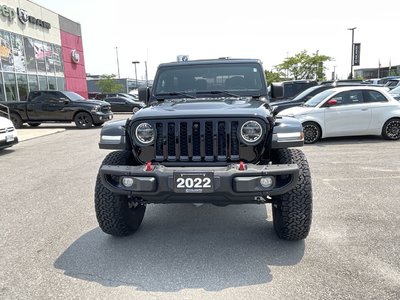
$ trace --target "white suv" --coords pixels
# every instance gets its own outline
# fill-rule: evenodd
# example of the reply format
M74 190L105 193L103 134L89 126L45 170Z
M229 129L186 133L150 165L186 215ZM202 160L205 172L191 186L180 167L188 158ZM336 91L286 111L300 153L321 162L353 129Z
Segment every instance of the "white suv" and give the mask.
M1 150L5 148L13 146L13 145L18 143L18 139L17 132L12 122L8 119L0 116L0 150Z

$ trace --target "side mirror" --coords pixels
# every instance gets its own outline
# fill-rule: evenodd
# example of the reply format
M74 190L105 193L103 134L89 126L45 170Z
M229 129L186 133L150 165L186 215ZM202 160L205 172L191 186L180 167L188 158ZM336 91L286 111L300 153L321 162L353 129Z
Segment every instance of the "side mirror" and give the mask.
M332 106L337 105L337 100L335 99L331 99L327 101L327 106Z
M139 87L138 90L139 100L143 102L147 105L149 101L150 95L150 88L148 87Z

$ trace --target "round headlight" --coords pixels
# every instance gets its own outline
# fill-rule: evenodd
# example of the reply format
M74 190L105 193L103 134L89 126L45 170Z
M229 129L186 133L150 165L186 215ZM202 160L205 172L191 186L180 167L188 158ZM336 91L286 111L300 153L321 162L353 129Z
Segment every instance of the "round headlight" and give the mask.
M258 141L261 137L263 132L262 131L262 126L256 121L251 120L244 123L241 128L241 135L244 141L249 143L253 143Z
M148 123L142 123L137 126L135 131L136 137L140 143L147 145L150 144L154 141L154 137L155 135L153 127Z

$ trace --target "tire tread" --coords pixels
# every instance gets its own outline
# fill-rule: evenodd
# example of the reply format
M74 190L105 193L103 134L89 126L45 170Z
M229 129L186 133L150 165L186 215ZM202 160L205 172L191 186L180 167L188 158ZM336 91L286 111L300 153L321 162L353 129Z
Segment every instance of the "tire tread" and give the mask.
M277 151L278 157L278 163L283 164L292 164L296 163L299 167L300 171L298 182L292 190L282 195L273 198L273 204L272 202L274 228L279 238L292 241L304 239L308 236L311 227L312 219L312 187L311 176L309 166L304 153L298 149L280 149Z

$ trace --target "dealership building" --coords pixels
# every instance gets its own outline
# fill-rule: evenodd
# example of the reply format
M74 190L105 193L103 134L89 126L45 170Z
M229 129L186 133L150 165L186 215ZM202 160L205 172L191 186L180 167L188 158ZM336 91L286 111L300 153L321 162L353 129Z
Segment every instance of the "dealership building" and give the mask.
M82 38L80 24L72 21L33 2L25 0L0 0L0 91L0 101L21 101L26 100L29 91L38 90L71 90L87 98L87 89Z

